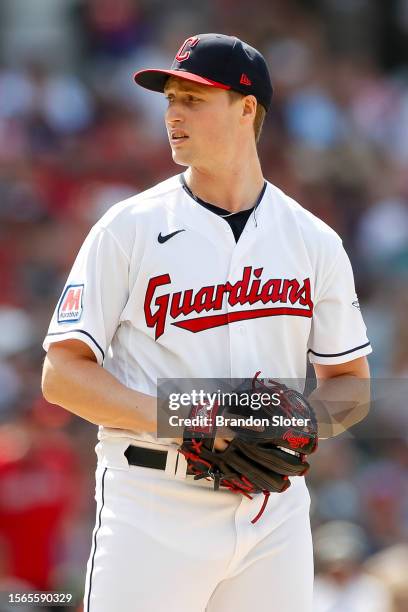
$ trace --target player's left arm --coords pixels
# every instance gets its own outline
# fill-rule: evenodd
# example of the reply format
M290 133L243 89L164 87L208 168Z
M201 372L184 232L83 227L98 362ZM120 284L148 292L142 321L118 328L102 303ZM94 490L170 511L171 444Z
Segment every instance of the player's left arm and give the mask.
M313 365L317 380L320 381L341 376L353 376L364 379L370 378L370 371L367 357L364 356L344 363L330 365L326 365L315 363Z
M370 396L370 371L367 358L363 356L347 362L338 364L326 365L315 363L313 364L317 380L317 387L310 395L308 399L315 411L319 427L319 438L326 438L338 435L360 421L367 416L369 410Z

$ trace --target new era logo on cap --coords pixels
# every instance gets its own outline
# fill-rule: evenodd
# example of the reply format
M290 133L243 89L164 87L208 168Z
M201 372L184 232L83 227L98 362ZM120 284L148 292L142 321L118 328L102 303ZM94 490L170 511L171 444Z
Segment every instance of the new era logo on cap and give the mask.
M253 84L252 83L251 81L245 73L242 73L240 80L240 82L241 84L249 86Z

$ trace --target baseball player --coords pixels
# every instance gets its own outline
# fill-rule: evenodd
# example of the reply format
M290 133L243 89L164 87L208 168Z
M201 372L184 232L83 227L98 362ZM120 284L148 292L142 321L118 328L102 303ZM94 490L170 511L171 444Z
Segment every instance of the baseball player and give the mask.
M311 611L313 571L309 510L310 498L303 477L291 477L289 489L271 494L260 521L250 523L262 503L262 495L235 495L226 487L214 492L212 482L190 476L177 439L156 437L157 378L252 378L257 371L278 378L305 378L307 355L321 381L344 376L369 377L366 355L371 352L360 310L356 306L353 272L338 234L263 177L256 145L262 121L271 104L272 88L266 62L258 51L235 37L218 34L201 34L185 39L170 69L142 70L135 75L136 84L165 95L168 102L165 120L173 160L186 170L112 207L91 230L79 252L54 313L44 344L47 353L43 375L43 392L47 399L99 426L96 479L96 520L86 577L84 607L86 612L204 612L264 610L280 612ZM219 438L215 449L226 449L229 441Z

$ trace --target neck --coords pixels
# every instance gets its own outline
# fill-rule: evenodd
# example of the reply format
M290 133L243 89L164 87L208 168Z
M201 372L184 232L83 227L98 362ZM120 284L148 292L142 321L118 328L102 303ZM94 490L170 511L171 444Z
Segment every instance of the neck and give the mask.
M251 163L246 160L244 164L239 160L230 165L215 169L207 169L191 166L187 170L185 174L187 185L194 194L201 199L231 212L235 212L251 208L255 203L264 185L264 179L257 154L251 158Z

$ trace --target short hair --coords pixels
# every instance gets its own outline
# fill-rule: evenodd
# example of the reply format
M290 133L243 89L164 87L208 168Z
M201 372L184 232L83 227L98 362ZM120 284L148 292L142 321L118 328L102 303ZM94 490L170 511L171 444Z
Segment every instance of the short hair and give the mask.
M266 110L264 106L258 102L255 116L253 126L255 138L257 144L260 138L265 117L266 113ZM233 90L227 90L228 95L231 103L241 98L245 97L245 94L242 94Z

